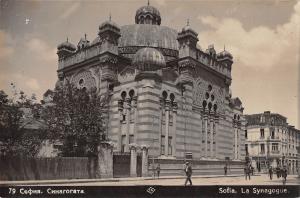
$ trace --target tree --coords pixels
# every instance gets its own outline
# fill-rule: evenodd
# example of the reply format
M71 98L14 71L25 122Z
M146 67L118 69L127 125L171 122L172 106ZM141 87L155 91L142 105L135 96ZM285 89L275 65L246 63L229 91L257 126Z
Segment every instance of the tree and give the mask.
M62 87L58 87L53 93L53 100L50 104L46 105L42 115L47 127L47 131L48 139L54 143L59 141L62 145L61 152L61 156L87 156L91 155L96 156L98 147L100 142L106 139L104 131L103 122L106 101L107 101L105 97L100 97L95 88L88 90L84 88L80 89L76 88L72 83L68 82Z
M7 94L2 90L0 90L0 143L1 149L0 154L3 156L14 156L19 155L28 157L29 156L36 156L39 150L42 141L44 137L44 133L41 132L42 130L40 126L34 128L31 126L30 128L27 126L32 125L32 121L38 119L40 109L40 105L36 103L36 99L34 95L30 98L25 95L23 91L16 92L13 83L14 93L13 98L9 98Z

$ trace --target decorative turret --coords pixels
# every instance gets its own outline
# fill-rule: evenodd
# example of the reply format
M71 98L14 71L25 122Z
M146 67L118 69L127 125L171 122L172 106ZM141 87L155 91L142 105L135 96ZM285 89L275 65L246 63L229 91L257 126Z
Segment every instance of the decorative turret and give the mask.
M121 35L120 33L120 29L116 23L115 23L111 20L111 16L109 16L109 20L107 21L106 21L99 26L99 32L98 34L101 39L102 49L105 51L109 51L116 54L118 53L118 40Z
M161 19L160 12L155 7L151 6L150 5L148 0L148 4L147 6L143 6L136 11L136 13L135 20L136 24L143 24L160 25L161 23Z
M187 20L187 24L186 26L182 28L182 31L178 33L178 37L177 38L179 45L179 58L189 56L195 58L196 58L196 47L198 40L197 36L199 35L191 28L189 24L189 20Z
M223 61L230 64L227 64L231 66L233 62L233 57L231 53L225 50L225 46L224 45L224 50L217 55L217 58L221 61Z
M218 54L217 53L217 57L218 61L223 63L223 65L224 63L228 71L228 73L231 77L231 72L233 61L233 56L229 52L225 50L225 46L224 45L224 50Z
M208 46L208 50L207 48L205 52L211 56L212 58L216 59L216 52L214 48L214 45L212 44Z
M85 33L85 37L80 39L79 43L78 41L77 49L80 50L85 48L89 46L90 46L90 42L91 41L87 40L87 36Z
M63 59L68 56L69 56L75 52L76 50L76 49L75 45L74 45L68 41L68 39L67 37L67 41L64 42L58 45L57 49L57 53L59 58L59 60Z

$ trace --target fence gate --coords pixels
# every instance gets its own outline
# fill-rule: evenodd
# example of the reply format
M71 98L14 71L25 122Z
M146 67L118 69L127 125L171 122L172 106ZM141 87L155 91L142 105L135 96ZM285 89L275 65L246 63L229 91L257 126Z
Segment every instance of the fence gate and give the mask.
M123 177L130 177L130 153L114 153L113 156L113 177L118 177L116 178Z

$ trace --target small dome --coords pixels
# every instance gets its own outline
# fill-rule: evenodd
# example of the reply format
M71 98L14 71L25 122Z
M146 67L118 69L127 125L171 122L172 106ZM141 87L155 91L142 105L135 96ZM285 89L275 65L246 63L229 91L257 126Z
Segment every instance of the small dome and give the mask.
M189 24L187 25L186 26L182 28L182 32L186 32L189 31L197 35L198 35L197 32L192 29Z
M224 49L224 51L223 51L218 54L218 58L222 59L226 58L233 59L233 58L232 54Z
M69 42L67 38L67 41L66 41L62 43L57 46L57 49L60 50L64 48L72 51L75 51L76 49L75 45Z
M194 30L193 30L189 24L189 20L187 20L187 22L186 26L183 27L181 32L178 33L178 38L182 38L187 36L191 36L195 38L197 40L198 40L197 35L198 37L198 33Z
M166 66L166 64L164 56L157 50L153 48L146 47L139 50L136 53L133 60L133 64L138 70L145 71L155 71L161 69Z
M99 30L101 30L105 28L106 27L111 27L115 29L120 31L120 29L118 25L110 19L104 22L99 26Z
M139 8L136 12L135 20L136 24L147 24L160 25L161 23L161 19L160 12L154 7L149 5L149 2L147 6L143 6Z

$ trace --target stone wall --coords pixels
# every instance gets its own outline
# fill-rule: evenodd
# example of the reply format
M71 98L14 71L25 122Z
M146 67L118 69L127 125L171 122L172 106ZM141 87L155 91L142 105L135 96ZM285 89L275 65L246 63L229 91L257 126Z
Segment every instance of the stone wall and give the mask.
M228 174L243 174L244 172L244 162L242 161L233 161L211 160L188 160L191 164L192 165L193 175L224 175L224 168L225 164L227 164L228 170ZM160 164L161 171L161 175L174 175L172 176L181 175L185 175L184 168L185 160L177 159L154 159L154 167L156 168L158 163L159 164ZM153 170L152 165L153 161L151 158L149 161L148 173L150 177L153 173Z
M64 157L42 158L8 157L0 157L0 180L40 180L63 179L81 179L98 178L102 178L113 177L113 161L112 148L111 144L107 143L103 143L99 148L98 160L96 157L91 158L85 157Z
M0 162L0 180L37 180L60 179L74 179L95 178L95 170L93 165L89 159L85 157L68 157L59 158L61 157L51 158L33 158L11 157L1 157Z

